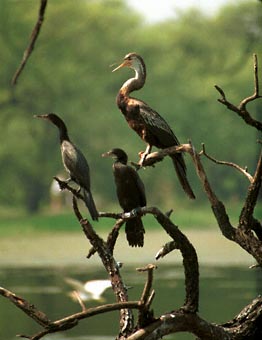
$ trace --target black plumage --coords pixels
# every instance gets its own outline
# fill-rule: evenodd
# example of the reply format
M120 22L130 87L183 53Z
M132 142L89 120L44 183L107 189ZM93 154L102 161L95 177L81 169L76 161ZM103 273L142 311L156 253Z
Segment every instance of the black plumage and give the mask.
M60 145L63 164L66 170L70 176L69 180L72 180L80 186L79 190L83 189L82 190L85 203L88 209L93 220L98 220L98 213L93 198L91 191L90 184L90 172L88 164L86 159L82 152L71 142L69 137L67 128L63 120L54 113L49 113L51 114L36 115L36 117L48 120L58 127L59 131L60 139Z
M131 166L127 165L128 158L126 153L121 149L116 148L101 155L104 157L111 157L115 159L113 166L113 172L116 186L116 190L119 203L122 208L125 212L129 212L136 208L146 206L146 200L144 184L136 171ZM126 221L125 230L127 239L130 246L137 246L142 247L144 243L144 232L145 232L142 220L139 216Z
M123 63L113 70L114 71L123 67L129 67L135 71L135 77L128 79L122 86L117 95L117 104L131 128L148 144L146 151L142 159L142 161L151 150L152 146L155 146L162 149L180 144L177 138L168 124L159 114L143 101L132 97L130 97L130 93L143 87L146 79L146 67L142 57L135 53L130 53L125 56ZM170 156L172 160L179 180L184 190L191 199L196 198L187 179L186 172L186 166L182 153L177 153Z

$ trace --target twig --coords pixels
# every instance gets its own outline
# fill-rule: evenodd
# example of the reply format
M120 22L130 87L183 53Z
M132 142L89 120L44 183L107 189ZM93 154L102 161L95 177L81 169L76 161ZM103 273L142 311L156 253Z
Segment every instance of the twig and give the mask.
M78 292L77 291L73 291L73 293L75 297L80 305L82 309L82 311L86 311L87 308L86 307Z
M257 55L255 54L253 54L253 58L254 76L254 94L242 100L239 106L239 109L242 111L246 111L246 105L250 102L258 98L262 98L259 93L259 87L258 70L258 66Z
M31 304L21 297L20 297L8 290L2 287L0 287L0 295L1 295L6 298L14 304L31 318L43 327L48 327L51 321L50 321L44 313L36 309L34 305Z
M40 2L40 6L38 15L38 19L36 24L32 32L30 39L29 44L25 51L21 62L13 77L11 82L13 86L16 85L17 81L27 62L30 56L33 51L35 44L41 29L44 20L44 16L48 0L41 0Z
M79 191L73 188L69 185L67 181L60 180L58 177L54 176L53 179L56 180L59 186L60 190L67 190L71 192L74 196L82 200L84 200L84 198Z
M40 325L46 329L32 336L22 335L18 335L21 337L32 339L34 340L42 338L44 335L57 332L75 327L80 320L84 319L100 314L110 312L115 310L128 309L138 309L143 308L140 301L121 302L94 307L86 309L85 306L82 311L52 322L47 318L45 314L27 301L4 288L0 286L0 294L12 302L25 313L34 320Z
M144 305L149 297L152 286L153 280L153 270L154 270L158 267L152 264L150 264L143 268L137 268L136 270L139 272L147 272L148 274L148 278L145 284L144 289L142 293L141 299L140 300L142 305Z
M167 243L157 252L156 256L155 254L155 259L157 260L164 257L165 256L172 251L176 249L178 249L177 246L176 242L175 241L171 241Z
M207 154L204 143L202 143L202 152L201 150L200 155L202 154L204 155L213 162L217 164L229 166L234 168L241 172L243 174L247 177L250 183L253 183L254 179L253 178L247 171L247 169L244 169L237 165L237 164L230 162L216 160L216 159Z
M119 235L119 231L122 226L125 222L125 220L123 219L118 219L115 224L112 230L109 234L107 238L107 245L112 253L113 254L114 247L117 239ZM96 251L93 246L89 251L87 258L89 258L96 253ZM99 213L100 217L102 216Z
M157 268L154 264L150 264L143 268L137 268L136 270L140 272L147 272L148 274L147 280L145 283L143 291L140 299L141 305L144 307L139 310L138 319L138 328L143 327L153 321L153 312L150 312L149 309L154 295L154 291L152 292L151 292L153 281L153 271Z
M253 60L254 70L254 94L242 100L238 106L236 106L227 100L224 91L217 85L215 85L216 90L220 93L221 97L221 98L217 100L224 105L230 110L237 113L247 124L256 128L257 130L262 131L262 123L259 121L253 118L247 110L246 107L248 103L262 97L259 93L258 69L258 66L257 57L255 53L253 56L254 62Z

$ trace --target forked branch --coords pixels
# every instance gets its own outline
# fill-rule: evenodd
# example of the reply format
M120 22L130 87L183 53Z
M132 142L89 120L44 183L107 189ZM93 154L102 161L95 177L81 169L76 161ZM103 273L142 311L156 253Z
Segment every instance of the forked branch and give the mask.
M254 91L253 95L249 96L242 100L238 106L235 105L228 101L224 92L218 85L215 85L216 90L220 93L221 97L221 98L217 100L224 105L230 110L237 113L247 124L256 128L257 130L262 131L262 123L259 121L253 118L249 112L247 110L247 104L250 102L262 97L259 92L258 66L257 56L258 55L254 54L253 59L254 59L253 63L254 67Z

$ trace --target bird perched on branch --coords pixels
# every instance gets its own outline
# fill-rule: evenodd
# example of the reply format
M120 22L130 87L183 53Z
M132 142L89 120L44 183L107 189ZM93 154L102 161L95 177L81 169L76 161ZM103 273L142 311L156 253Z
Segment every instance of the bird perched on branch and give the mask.
M146 201L145 190L144 185L137 172L137 171L127 164L128 158L126 153L121 149L115 148L103 154L102 157L111 157L116 160L113 165L113 172L116 186L116 190L119 203L122 208L125 212L129 212L136 208L146 206ZM136 246L143 247L144 241L144 232L145 232L141 217L135 217L131 219L126 221L125 229L128 242L130 246Z
M80 186L79 191L82 189L84 201L88 209L93 220L98 220L98 214L92 195L90 187L90 173L88 164L86 159L82 152L71 142L69 137L67 128L63 120L54 113L49 114L35 115L35 117L41 118L49 121L58 127L60 136L60 145L63 164L70 177L67 181L72 180Z
M142 57L135 53L129 53L124 57L124 61L117 67L113 71L113 72L121 68L126 67L133 69L135 72L135 77L129 79L123 84L118 93L117 98L117 105L125 117L129 125L148 145L144 154L143 155L141 164L142 166L146 155L150 153L152 146L163 149L168 147L175 146L180 144L177 138L165 120L154 110L143 101L132 97L130 97L130 93L143 87L146 79L146 67ZM185 192L192 199L196 198L187 179L186 172L186 166L182 153L177 153L169 156L173 159L172 160L179 180Z

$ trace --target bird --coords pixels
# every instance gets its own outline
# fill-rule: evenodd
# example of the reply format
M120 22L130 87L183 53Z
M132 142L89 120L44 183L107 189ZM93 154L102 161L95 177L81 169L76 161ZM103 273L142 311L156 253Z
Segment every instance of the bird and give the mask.
M104 300L102 296L107 289L111 287L112 287L111 282L110 280L91 280L84 283L80 281L73 278L65 278L65 282L71 286L74 290L69 293L69 296L74 300L76 300L76 297L74 293L75 291L79 297L82 301L86 301L93 300L102 301Z
M127 154L123 150L118 148L115 148L103 154L102 153L102 157L111 157L115 160L113 164L113 171L116 188L117 197L120 205L125 212L129 212L137 208L146 206L146 201L145 188L143 182L139 176L137 171L127 164L128 158ZM127 220L125 224L125 229L127 240L130 246L135 247L143 247L144 243L144 232L145 232L143 224L141 217L134 217L134 218Z
M146 66L142 57L136 53L132 52L127 54L124 58L123 62L112 71L113 73L123 67L127 67L135 71L135 76L124 82L117 95L116 102L118 107L124 116L130 128L134 130L147 145L146 151L143 154L141 166L147 155L151 152L152 146L162 149L180 145L180 144L176 136L164 118L153 109L149 105L143 101L130 96L131 92L141 89L144 85L146 80ZM191 199L195 199L195 196L187 179L186 170L186 165L182 153L176 153L171 156L180 183L185 192Z
M67 128L63 120L57 115L53 113L45 114L35 115L35 117L47 120L57 126L59 130L60 140L60 146L63 164L65 169L69 174L70 178L66 181L73 181L79 185L79 192L82 190L85 204L88 209L93 220L97 221L99 216L93 197L91 192L90 181L90 172L88 164L86 159L82 152L72 143L69 137Z

